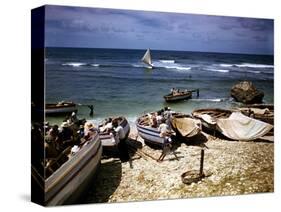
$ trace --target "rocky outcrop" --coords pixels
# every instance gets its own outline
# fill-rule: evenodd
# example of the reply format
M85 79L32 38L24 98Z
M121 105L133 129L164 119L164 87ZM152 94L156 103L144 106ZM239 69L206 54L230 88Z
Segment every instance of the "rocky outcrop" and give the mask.
M258 103L262 103L263 97L264 97L264 93L263 92L256 89L252 82L248 81L244 81L234 85L231 89L231 97L233 97L236 101L241 102L245 104L251 104Z

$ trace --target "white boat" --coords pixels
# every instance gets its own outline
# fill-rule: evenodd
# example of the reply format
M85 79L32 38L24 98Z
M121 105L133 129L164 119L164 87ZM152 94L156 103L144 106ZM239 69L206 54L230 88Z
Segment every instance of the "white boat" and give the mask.
M106 152L108 150L115 151L117 150L117 146L118 144L115 140L113 135L109 133L106 133L100 132L99 135L100 138L102 143L103 148ZM119 117L118 120L118 124L122 126L124 130L126 137L127 138L130 132L130 127L128 122L126 118L124 117Z
M182 114L174 113L170 120L171 120L172 129L176 132L176 136L185 137L192 137L200 133L201 131L201 121L200 123L196 120L192 119L189 115L185 114ZM145 142L147 142L161 146L164 144L164 138L160 136L160 131L156 128L149 126L149 117L147 114L142 116L137 119L136 124L139 135L143 138Z
M36 173L36 169L32 168L32 176L35 181L43 183L43 185L38 185L43 189L44 195L44 205L49 206L68 204L75 202L87 188L87 187L92 180L97 171L100 164L102 153L102 147L98 132L97 134L96 132L90 139L89 141L85 142L81 148L74 155L70 155L67 161L65 162L49 176L42 181L45 178L40 177L38 173ZM62 152L67 156L70 152L69 148Z
M152 63L151 55L150 50L151 49L147 49L147 50L144 55L142 59L141 58L142 62L143 62L148 65L147 68L153 69L154 67Z
M157 128L149 127L151 126L146 126L140 123L140 119L139 118L136 122L137 130L138 130L138 134L143 138L145 142L147 142L161 146L163 146L164 142L164 138L162 137L160 137L160 132Z

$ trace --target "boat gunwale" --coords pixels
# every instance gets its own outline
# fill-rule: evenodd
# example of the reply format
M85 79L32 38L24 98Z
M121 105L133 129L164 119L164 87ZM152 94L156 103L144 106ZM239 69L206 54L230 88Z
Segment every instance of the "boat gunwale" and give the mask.
M76 166L75 166L73 165L75 161L75 164L75 165L79 164L82 159L84 159L88 152L89 154L90 150L90 148L86 149L87 145L85 145L73 156L76 158L71 158L64 163L51 175L45 180L45 193L46 193L53 189L61 180L62 179L70 173ZM66 164L70 162L71 159L74 160L71 166L66 169L63 173L63 175L59 175L59 177L53 180L55 181L51 182L50 182L49 186L47 185L46 185L51 179L55 177L55 175L53 174L57 173L64 168ZM96 133L95 134L91 140L90 139L89 143L93 143L93 149L94 147L94 143L98 142L100 140L99 135L100 134ZM93 158L95 155L96 154L93 154ZM84 150L82 153L81 151L84 149ZM85 155L80 155L83 153ZM100 144L101 146L101 142L99 142ZM98 146L97 150L99 148ZM78 161L76 160L79 159Z

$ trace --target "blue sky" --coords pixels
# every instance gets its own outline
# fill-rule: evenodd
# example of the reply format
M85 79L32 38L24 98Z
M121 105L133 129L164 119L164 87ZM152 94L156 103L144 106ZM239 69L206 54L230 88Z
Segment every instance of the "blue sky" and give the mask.
M273 37L274 31L273 20L248 18L186 14L174 13L147 12L143 11L106 9L76 7L54 6L46 6L46 26L45 30L46 36L46 46L65 47L109 48L140 49L152 48L150 49L171 50L196 51L209 52L246 53L255 54L273 54Z

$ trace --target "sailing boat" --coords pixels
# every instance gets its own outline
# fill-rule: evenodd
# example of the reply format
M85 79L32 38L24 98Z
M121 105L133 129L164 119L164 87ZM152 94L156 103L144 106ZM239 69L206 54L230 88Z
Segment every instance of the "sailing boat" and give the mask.
M147 68L153 69L154 68L152 62L150 51L150 49L147 49L147 50L144 55L142 59L142 63L143 62L149 66Z

